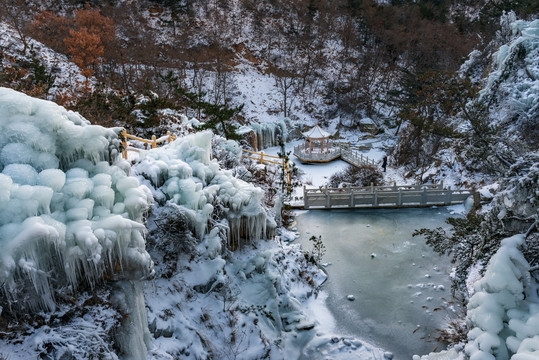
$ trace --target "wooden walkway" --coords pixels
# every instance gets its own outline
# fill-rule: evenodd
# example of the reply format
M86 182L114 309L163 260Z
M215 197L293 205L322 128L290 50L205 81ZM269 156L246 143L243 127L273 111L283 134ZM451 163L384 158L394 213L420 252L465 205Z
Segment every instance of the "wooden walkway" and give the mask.
M462 203L469 197L473 196L474 202L478 201L478 193L472 190L464 189L451 189L451 187L444 189L442 184L436 184L434 185L420 185L351 187L337 189L328 187L315 189L307 189L304 185L304 209L375 208L394 208L417 207L444 206Z
M138 137L134 135L128 134L124 128L120 133L120 137L122 141L122 158L128 160L128 150L138 152L144 151L147 149L141 149L129 146L127 138L128 139L136 140L144 143L146 148L148 143L152 149L156 148L157 144L165 142L169 143L176 140L178 135L172 134L168 130L166 135L161 137L158 140L154 134L151 139L146 139Z
M341 152L341 159L352 165L357 167L368 166L376 166L375 160L369 158L358 152L349 148L341 147L340 154Z

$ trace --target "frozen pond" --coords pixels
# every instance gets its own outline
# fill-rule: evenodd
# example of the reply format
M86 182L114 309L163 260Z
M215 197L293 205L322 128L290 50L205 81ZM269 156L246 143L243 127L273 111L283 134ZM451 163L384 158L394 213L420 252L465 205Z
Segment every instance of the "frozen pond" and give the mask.
M451 215L446 208L418 209L337 210L299 211L296 217L299 241L305 249L312 250L312 243L308 240L312 235L321 236L327 251L321 263L330 263L326 268L329 278L322 288L328 295L327 304L336 321L338 332L362 338L393 353L396 359L410 359L413 354L421 355L431 352L439 345L432 337L436 336L436 329L442 327L448 312L432 310L451 299L449 272L451 267L449 258L437 256L426 243L423 237L411 237L414 229L425 227L449 227L444 220ZM354 295L355 301L348 301L347 295Z

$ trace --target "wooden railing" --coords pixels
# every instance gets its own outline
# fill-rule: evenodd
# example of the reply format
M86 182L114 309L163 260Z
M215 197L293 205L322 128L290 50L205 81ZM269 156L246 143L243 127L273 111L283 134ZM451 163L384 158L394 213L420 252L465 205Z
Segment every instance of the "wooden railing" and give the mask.
M477 194L474 190L443 188L443 184L434 184L432 185L405 185L356 187L332 188L327 187L315 189L308 189L304 187L304 209L311 209L356 208L366 207L370 208L391 207L416 207L452 205L464 202L468 197L473 196L474 203L478 201Z
M286 180L288 185L290 185L290 174L289 163L287 159L281 157L268 155L261 152L255 152L243 149L242 150L242 157L245 158L254 160L261 164L275 164L280 166L284 166L286 173Z
M169 143L177 139L176 134L172 134L168 130L166 135L161 137L158 140L154 134L151 139L146 139L135 136L127 133L127 132L124 128L121 133L122 139L122 144L123 146L122 157L127 160L127 152L128 148L127 139L130 139L142 142L146 144L150 144L151 148L156 148L157 144L165 142ZM140 151L140 149L134 148L130 148L136 151Z

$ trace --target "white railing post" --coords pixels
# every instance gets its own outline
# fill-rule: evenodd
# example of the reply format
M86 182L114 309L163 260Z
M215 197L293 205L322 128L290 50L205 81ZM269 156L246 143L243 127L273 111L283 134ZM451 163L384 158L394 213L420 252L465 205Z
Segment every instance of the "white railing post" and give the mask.
M303 189L303 193L304 205L304 209L309 209L308 198L308 194L306 190L306 186L304 184Z
M331 207L330 196L328 189L327 183L325 186L326 203L326 207L329 208Z
M373 201L373 206L376 207L378 206L378 190L376 187L376 190L374 194Z
M447 191L446 194L445 204L448 205L452 204L451 203L452 191L450 186L449 186Z
M402 206L402 189L399 189L398 194L397 206Z
M427 191L427 190L428 189L424 188L422 193L421 196L421 205L426 205Z

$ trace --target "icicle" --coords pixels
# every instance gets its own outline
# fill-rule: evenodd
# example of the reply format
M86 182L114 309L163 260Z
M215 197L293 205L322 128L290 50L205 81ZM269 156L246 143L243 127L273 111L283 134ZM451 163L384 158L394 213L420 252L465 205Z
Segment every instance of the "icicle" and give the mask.
M133 360L146 360L148 357L148 351L151 347L151 335L149 331L145 306L144 296L140 282L130 281L117 282L112 298L113 304L123 316L121 331L116 332L117 336L116 340L119 348L124 357Z

